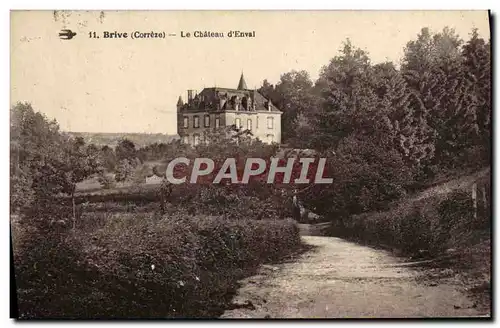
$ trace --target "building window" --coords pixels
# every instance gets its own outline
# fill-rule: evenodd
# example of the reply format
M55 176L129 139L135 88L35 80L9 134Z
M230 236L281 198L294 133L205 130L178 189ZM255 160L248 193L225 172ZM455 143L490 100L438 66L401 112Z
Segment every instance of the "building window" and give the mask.
M256 119L256 129L260 128L259 127L259 116L257 116Z
M274 136L272 134L268 134L267 137L267 142L269 143L273 143L274 141Z
M221 118L217 117L215 119L215 128L219 128L220 126L220 119Z
M198 116L194 116L194 128L199 128L199 118Z
M274 118L272 117L268 117L267 119L267 123L268 129L273 129L274 127Z
M240 118L236 118L235 121L236 128L240 129L239 128L241 127L241 122Z
M205 115L204 120L204 126L206 127L210 127L210 115Z
M185 144L189 144L189 136L187 135L183 137L183 143Z
M189 126L189 117L185 117L187 116L183 117L183 126L184 128L188 128Z
M198 134L194 134L193 137L193 142L194 146L197 146L199 144L200 140L200 135Z
M249 119L247 121L247 128L248 130L252 130L252 121L253 120Z

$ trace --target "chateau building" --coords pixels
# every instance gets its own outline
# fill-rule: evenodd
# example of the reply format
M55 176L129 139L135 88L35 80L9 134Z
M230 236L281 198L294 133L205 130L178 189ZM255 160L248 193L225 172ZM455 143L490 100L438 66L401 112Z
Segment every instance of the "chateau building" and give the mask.
M216 130L221 127L234 125L238 128L251 131L254 137L266 143L281 143L281 118L282 112L256 90L248 89L242 72L237 89L213 87L204 89L198 94L193 90L188 90L188 98L185 104L180 96L177 103L177 116L178 134L183 142L193 146L205 141L205 133Z

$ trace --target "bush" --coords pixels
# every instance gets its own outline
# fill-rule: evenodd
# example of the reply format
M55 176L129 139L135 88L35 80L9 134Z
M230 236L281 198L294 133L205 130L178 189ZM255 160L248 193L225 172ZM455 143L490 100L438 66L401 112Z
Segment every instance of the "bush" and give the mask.
M90 232L81 231L48 239L42 235L31 246L20 248L16 263L19 301L22 317L97 317L101 318L164 317L212 317L220 314L238 286L238 280L252 273L260 263L279 259L296 250L300 243L299 231L292 220L252 220L204 216L190 217L182 214L160 217L145 215L113 215L108 217L101 228Z
M223 215L228 218L237 219L253 219L255 220L291 217L291 197L286 198L281 194L281 190L257 182L253 182L247 185L205 185L197 186L188 184L186 194L188 197L181 199L177 206L187 209L192 214L207 215Z
M479 212L475 220L470 192L459 190L446 195L437 195L421 200L405 200L389 211L384 212L366 213L352 216L344 220L344 225L335 227L338 234L370 244L386 246L398 250L406 255L417 256L425 254L429 256L436 256L449 248L466 248L479 242L489 234L489 214Z
M41 234L39 230L32 231L28 228L18 226L16 235L14 239L18 238L23 240L16 243L14 250L14 261L18 302L19 318L57 318L61 317L78 318L85 315L84 297L91 294L90 283L94 276L83 263L79 250L65 238L62 238L60 234Z
M111 189L115 187L116 185L114 178L112 175L104 173L100 173L97 178L103 189Z
M316 208L318 213L341 220L350 216L367 212L387 210L390 203L405 196L405 187L413 180L413 172L405 163L401 155L393 150L388 150L368 139L351 136L343 140L335 150L334 154L327 163L328 176L333 178L333 183L326 185L317 185L309 189L307 193L301 196L307 208Z

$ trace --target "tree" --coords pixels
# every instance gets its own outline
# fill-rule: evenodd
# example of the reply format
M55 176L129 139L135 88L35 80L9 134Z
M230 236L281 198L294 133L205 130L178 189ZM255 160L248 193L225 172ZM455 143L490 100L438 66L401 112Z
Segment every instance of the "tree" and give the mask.
M414 165L419 166L421 161L426 158L432 158L434 149L433 141L428 139L424 133L426 126L426 122L420 120L415 114L411 104L412 94L401 74L392 63L383 63L374 66L374 87L380 100L379 110L384 114L386 125L381 127L382 135L379 139L380 144L387 144L397 150L403 157L410 166ZM380 140L384 138L384 131L386 140Z
M35 204L49 200L62 191L64 178L58 168L61 162L63 145L65 141L60 134L57 122L48 120L43 114L35 111L29 103L18 103L11 108L10 139L11 168L10 172L11 180L11 206L13 212L19 212L30 208Z
M115 181L119 182L123 182L130 178L131 177L133 172L133 168L134 168L130 161L126 159L123 159L119 161L119 162L116 169L115 180Z
M373 123L381 120L377 115L378 97L373 88L370 61L366 52L353 46L348 39L339 55L333 58L327 66L323 67L317 85L321 86L321 109L316 116L317 130L314 143L317 149L324 150L335 146L344 138L354 133L361 134L373 134Z
M435 147L435 156L427 160L427 164L445 167L453 167L458 164L462 166L464 152L470 147L470 141L474 129L475 113L472 107L467 108L466 101L469 93L465 76L464 64L460 49L462 42L453 29L445 28L439 33L433 35L426 27L418 36L417 40L408 42L402 64L402 73L412 93L410 106L424 131L422 132Z
M290 143L303 142L302 137L296 134L297 120L298 116L302 114L307 116L313 113L317 105L317 99L312 91L313 87L313 83L310 78L309 73L304 70L300 71L293 70L280 76L280 80L274 87L264 79L263 85L259 90L265 97L270 99L283 113L282 118L282 138L284 142Z
M409 107L413 114L414 119L419 130L419 135L422 139L427 140L431 145L435 145L436 131L429 126L430 117L431 113L439 110L439 100L436 95L441 92L434 90L440 86L439 81L434 74L436 70L436 65L432 34L428 28L423 28L415 41L409 41L404 50L404 56L402 60L401 72L408 87L411 93L409 99ZM419 162L428 163L434 156L433 151L428 153L421 153L419 157Z
M411 93L401 75L391 62L372 66L367 52L353 46L348 39L339 53L322 71L313 92L321 91L321 106L313 121L307 122L313 125L315 149L328 158L329 176L334 179L333 184L312 186L301 197L309 208L316 208L318 212L341 220L353 214L373 210L382 210L392 201L404 195L406 187L413 181L413 168L418 151L425 147L425 140L420 138L416 120L410 108Z
M61 167L64 173L65 181L64 192L71 196L73 218L73 229L76 229L76 214L75 193L77 184L94 174L99 172L98 158L98 154L92 146L90 149L86 147L83 138L77 136L77 138L70 140L64 150L64 165Z
M266 99L270 99L277 106L280 101L276 92L275 89L274 85L270 84L267 79L265 79L262 85L258 90Z
M106 145L101 148L99 155L99 162L101 166L105 169L110 172L112 172L115 170L117 163L117 159L114 150L110 147Z
M29 210L39 216L43 224L45 219L41 210L56 204L56 198L59 194L64 193L71 195L73 207L73 226L75 226L76 216L76 208L74 198L76 184L97 171L97 147L86 147L83 138L71 139L59 132L57 121L50 121L42 114L34 111L30 104L24 103L19 103L11 108L11 187L12 195L11 202L14 211Z
M471 39L462 47L463 64L465 69L466 91L466 97L465 102L467 107L470 112L474 113L475 133L474 144L481 146L483 157L483 161L489 162L489 155L491 148L491 62L490 43L479 37L477 29L473 29L471 35Z
M124 139L120 140L115 150L116 156L119 161L124 160L132 160L136 158L137 154L134 143L128 139Z
M295 127L295 136L291 139L291 143L293 147L300 148L304 149L311 148L311 140L310 136L314 135L315 131L315 126L316 124L314 120L314 116L303 113L299 113L296 118L293 124Z
M386 210L389 203L402 197L405 193L405 188L412 180L412 170L407 166L399 152L395 150L389 150L383 147L367 136L352 135L341 140L333 156L327 161L328 169L328 176L333 178L333 183L326 185L314 185L299 196L307 208L316 208L317 213L328 217L342 225L345 219L352 215L370 211L381 211Z

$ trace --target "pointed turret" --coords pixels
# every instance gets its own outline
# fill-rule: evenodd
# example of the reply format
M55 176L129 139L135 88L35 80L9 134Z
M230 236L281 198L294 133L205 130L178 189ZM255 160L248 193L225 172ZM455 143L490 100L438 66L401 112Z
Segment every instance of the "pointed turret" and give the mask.
M245 90L247 89L247 85L244 78L243 72L242 71L241 76L239 81L238 88L236 89L241 90Z
M178 111L181 110L181 109L184 105L184 103L181 96L179 96L177 103L177 109Z

